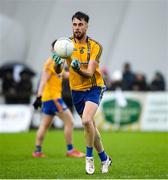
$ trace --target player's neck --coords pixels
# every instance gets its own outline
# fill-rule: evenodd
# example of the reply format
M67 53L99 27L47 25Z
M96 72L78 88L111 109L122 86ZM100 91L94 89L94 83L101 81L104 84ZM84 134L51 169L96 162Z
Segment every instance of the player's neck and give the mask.
M80 40L76 38L75 37L75 41L78 43L86 43L87 39L87 35L86 35L81 39Z

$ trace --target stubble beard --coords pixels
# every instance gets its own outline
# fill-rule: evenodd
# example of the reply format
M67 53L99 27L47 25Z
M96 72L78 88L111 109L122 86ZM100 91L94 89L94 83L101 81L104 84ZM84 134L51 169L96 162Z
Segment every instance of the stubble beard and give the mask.
M78 35L77 36L75 32L74 34L74 36L78 41L79 39L79 41L83 39L85 35L86 34L82 33Z

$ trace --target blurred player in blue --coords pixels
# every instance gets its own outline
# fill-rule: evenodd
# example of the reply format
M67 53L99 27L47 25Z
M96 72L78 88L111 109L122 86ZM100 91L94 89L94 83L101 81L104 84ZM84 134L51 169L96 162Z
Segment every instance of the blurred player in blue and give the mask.
M99 67L100 57L102 53L102 46L96 41L87 36L86 33L88 28L89 16L82 12L78 12L73 15L72 20L73 36L71 39L75 47L72 56L66 59L69 67L70 78L69 76L71 91L72 89L72 96L73 102L78 113L81 117L84 128L86 143L86 164L85 169L87 174L93 174L95 170L93 155L93 148L94 146L100 158L101 162L101 173L107 173L112 162L111 158L107 154L104 150L100 136L99 132L94 121L94 116L96 112L101 99L104 88L104 83ZM53 57L57 65L56 68L57 73L61 72L61 58L54 52Z
M72 143L73 121L73 117L70 111L67 106L64 102L62 98L62 80L63 76L67 76L66 72L62 72L61 74L57 74L55 71L55 63L51 56L49 57L45 63L41 77L41 79L37 94L37 97L33 105L34 105L35 110L42 106L42 112L43 114L41 123L37 132L35 146L36 144L36 148L32 155L34 157L45 157L44 153L42 151L42 145L44 138L45 135L52 122L55 115L57 115L64 123L64 134L67 147L67 154L65 154L69 157L83 157L86 155L74 148ZM53 49L54 43L53 41L52 45L52 49Z

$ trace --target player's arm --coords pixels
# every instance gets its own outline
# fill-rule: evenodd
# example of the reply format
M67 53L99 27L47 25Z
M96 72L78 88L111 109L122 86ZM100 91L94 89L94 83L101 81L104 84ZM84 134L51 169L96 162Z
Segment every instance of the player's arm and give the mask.
M71 63L71 67L74 68L72 69L82 76L87 78L91 78L95 72L97 67L98 67L99 61L100 55L101 57L102 50L102 46L100 44L96 43L93 48L92 50L90 59L87 69L83 69L80 67L80 63L77 59L73 59Z
M77 65L74 64L73 66L73 62L77 61L78 60L73 60L71 64L72 67L77 73L86 78L91 78L95 72L97 65L98 67L98 62L94 60L89 61L88 67L89 68L85 69L80 68L80 63L76 62L79 64Z
M63 68L63 64L59 64L58 66L56 63L54 68L56 73L59 74L62 72Z
M44 89L45 86L47 82L50 78L51 75L45 70L43 70L41 77L39 86L36 98L33 104L34 108L37 109L41 107L42 103L41 99Z
M37 96L38 97L42 96L44 89L45 86L47 82L50 78L51 74L50 74L45 70L43 70L41 77L40 84L38 89Z

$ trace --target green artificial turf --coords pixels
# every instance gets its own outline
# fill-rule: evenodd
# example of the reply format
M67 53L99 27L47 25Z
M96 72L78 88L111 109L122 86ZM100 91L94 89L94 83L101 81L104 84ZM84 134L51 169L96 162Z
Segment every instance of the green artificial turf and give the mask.
M85 159L69 158L65 157L66 149L63 132L62 130L50 130L47 134L44 142L43 149L44 153L48 156L46 158L36 159L32 158L31 155L34 148L35 131L25 133L9 134L0 134L0 179L30 179L65 179L69 178L74 179L85 179L89 178L98 179L112 179L116 178L129 179L153 179L151 178L160 179L168 179L168 133L164 133L154 132L150 133L132 132L101 132L102 137L105 149L112 158L113 160L113 165L111 166L108 174L101 174L100 169L100 162L95 150L94 153L96 170L94 175L87 175L85 172ZM74 143L76 148L85 151L85 142L83 132L82 130L74 130Z

